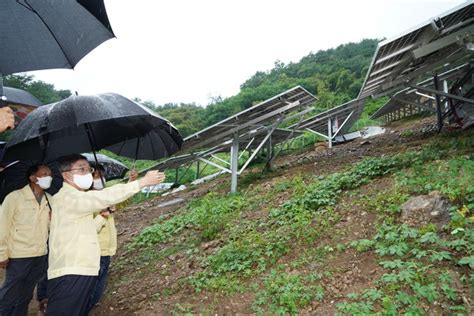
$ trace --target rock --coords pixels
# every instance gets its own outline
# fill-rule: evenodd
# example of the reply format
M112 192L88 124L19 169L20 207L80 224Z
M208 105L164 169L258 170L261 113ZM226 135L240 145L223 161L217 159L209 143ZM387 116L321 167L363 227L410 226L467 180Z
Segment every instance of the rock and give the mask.
M360 142L360 144L361 146L368 145L372 143L372 142L367 140L365 141Z
M450 219L449 210L452 206L438 191L434 191L426 195L422 195L410 198L401 208L401 220L405 223L411 226L423 226L432 223L436 225L439 228L448 223Z
M314 147L314 151L319 152L327 150L327 144L324 142L317 142L319 143L315 143Z
M210 248L215 248L218 244L219 246L220 240L214 240L209 242L202 244L204 245L201 245L202 250L206 250Z

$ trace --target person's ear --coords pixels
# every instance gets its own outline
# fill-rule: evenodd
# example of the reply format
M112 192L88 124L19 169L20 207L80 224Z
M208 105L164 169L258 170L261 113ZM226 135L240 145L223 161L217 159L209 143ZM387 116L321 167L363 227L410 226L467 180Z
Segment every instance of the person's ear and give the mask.
M36 183L37 181L37 177L34 175L30 175L29 180L31 181L29 182Z
M69 172L62 172L61 174L64 180L66 180L71 181L71 177Z

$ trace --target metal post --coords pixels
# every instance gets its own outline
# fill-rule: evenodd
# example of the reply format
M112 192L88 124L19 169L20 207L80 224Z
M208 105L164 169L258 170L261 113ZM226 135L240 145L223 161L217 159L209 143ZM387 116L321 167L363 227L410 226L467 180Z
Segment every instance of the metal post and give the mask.
M328 118L328 148L332 148L332 122L331 118Z
M272 157L273 153L272 147L273 149L272 142L272 136L270 136L267 142L267 158L269 161Z
M199 177L200 169L200 162L201 161L197 160L196 172L195 179L196 181Z
M179 168L178 166L175 171L175 184L178 184L179 178L178 180L179 174L178 176Z
M233 193L237 192L238 167L238 162L239 140L239 136L236 132L233 136L233 141L231 149L231 193Z
M441 105L441 98L439 94L435 94L436 100L436 107L437 119L438 133L440 132L443 126L443 121ZM437 75L436 75L433 77L435 89L439 91L440 87L439 80Z
M443 82L443 90L445 93L449 93L448 83L445 79ZM446 112L449 108L449 100L450 99L446 98L445 103L445 110Z

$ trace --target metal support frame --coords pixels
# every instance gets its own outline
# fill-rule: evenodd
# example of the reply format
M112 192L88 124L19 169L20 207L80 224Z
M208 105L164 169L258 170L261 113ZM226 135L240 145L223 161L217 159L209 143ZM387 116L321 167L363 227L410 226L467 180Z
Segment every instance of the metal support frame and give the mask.
M291 126L290 125L291 131L291 132L281 144L280 144L278 152L274 155L273 144L272 145L272 153L265 166L265 170L271 168L271 164L274 159L279 155L285 145L288 144L288 140L292 137L294 133L300 126L303 123L304 119L304 114L306 114L313 110L311 109L313 108L309 107L308 108L286 119L288 120L299 117L299 121ZM292 142L294 139L293 137ZM291 146L291 141L290 144Z
M304 129L314 134L322 137L327 140L328 138L328 136L322 133L320 133L309 128L306 128Z
M458 43L462 44L464 38L469 38L474 32L474 25L470 25L458 31L427 44L415 49L412 53L415 59L418 59L427 56L448 46L453 44Z
M231 169L224 167L216 163L202 157L198 157L198 161L199 160L205 163L215 167L223 171L228 173L232 173Z
M344 121L333 134L332 139L333 139L337 136L338 136L339 133L342 129L347 123L352 116L354 112L355 111L351 111L349 115L348 115Z
M328 148L332 148L332 119L330 116L328 119L328 138L327 136L328 144Z
M444 92L438 89L434 89L427 87L426 87L414 85L413 86L409 86L414 88L428 93L432 93L443 97L457 100L466 103L473 105L474 105L474 99L467 98L453 94Z
M179 183L184 177L186 175L190 169L192 165L192 161L191 163L189 163L183 174L182 173L181 177L178 178L177 184L179 184ZM177 176L178 174L178 169L180 168L177 168Z
M334 133L332 129L333 129L332 120L334 116L331 116L327 117L328 123L328 135L324 135L323 133L320 133L312 129L308 128L304 129L314 134L322 137L329 141L328 142L329 149L330 148L332 148L332 140L336 137L337 137L339 133L344 127L350 119L352 116L354 112L354 110L349 113L349 114L345 119L344 121L338 128ZM331 143L330 145L329 143L330 141Z
M243 123L236 127L226 131L222 133L209 138L199 144L202 147L228 135L232 135L239 132L239 130L252 126L254 126L260 122L277 115L286 112L284 111L289 111L296 107L301 103L298 99L297 101L287 104L287 105L265 114L261 116L247 122ZM194 149L193 147L189 147L188 150Z
M225 160L220 158L214 154L212 154L211 157L221 162L222 162L227 165L230 166L230 162L226 161Z
M200 171L200 163L199 159L196 163L196 170L195 179L196 181L199 177Z
M437 121L438 133L440 132L443 126L443 118L441 106L442 106L441 102L441 98L438 93L435 95L436 99L436 109ZM439 80L437 75L436 74L433 78L434 82L434 86L436 90L439 90L440 86Z
M434 108L421 104L417 102L403 99L399 97L392 97L392 99L401 103L406 103L406 104L414 106L423 110L424 110L435 113L436 111Z
M275 129L279 126L283 119L283 115L273 124L267 134L260 143L249 158L242 167L239 172L239 175L243 173L243 172L250 163L254 158L263 146L271 136Z
M233 137L233 140L231 150L231 193L235 193L237 191L238 169L238 162L239 140L239 136L236 132Z

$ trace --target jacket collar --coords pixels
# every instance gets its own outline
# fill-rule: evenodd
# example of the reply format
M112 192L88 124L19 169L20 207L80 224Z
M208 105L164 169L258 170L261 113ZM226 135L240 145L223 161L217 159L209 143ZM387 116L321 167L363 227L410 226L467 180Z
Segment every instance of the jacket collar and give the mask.
M23 196L25 200L29 200L37 202L36 198L29 184L25 185L20 191ZM42 206L47 203L47 201L45 197L43 197L41 201L41 206ZM48 193L44 192L44 196Z

